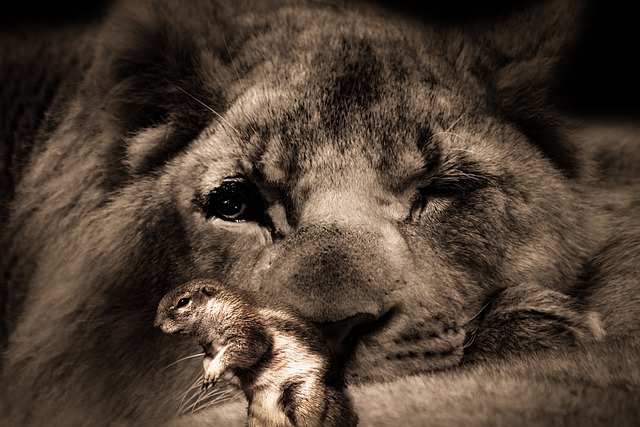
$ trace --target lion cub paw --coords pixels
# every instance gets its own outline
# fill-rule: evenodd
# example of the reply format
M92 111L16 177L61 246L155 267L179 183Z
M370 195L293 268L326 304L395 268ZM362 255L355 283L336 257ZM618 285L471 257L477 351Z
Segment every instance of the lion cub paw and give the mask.
M578 300L570 296L534 283L525 283L520 285L504 289L494 298L481 315L479 323L473 334L473 342L465 356L466 361L481 360L496 356L501 357L509 354L548 349L567 348L589 340L602 339L605 333L598 313L585 310Z

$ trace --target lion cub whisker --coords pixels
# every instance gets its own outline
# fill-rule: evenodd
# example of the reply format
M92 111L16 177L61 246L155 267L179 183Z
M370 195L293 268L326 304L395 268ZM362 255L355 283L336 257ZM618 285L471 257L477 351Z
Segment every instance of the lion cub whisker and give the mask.
M210 106L175 83L165 78L163 79L166 81L177 89L197 102L213 113L217 117L221 120L221 122L227 126L239 135L241 135L240 131L235 127L222 115Z
M180 414L185 413L187 408L194 397L197 393L193 393L194 390L200 390L201 388L200 386L202 378L202 374L198 373L198 374L192 382L190 386L186 389L182 396L178 409L177 413Z
M228 400L232 400L241 396L242 392L238 389L222 386L223 382L219 382L217 387L212 387L205 390L201 387L204 375L198 374L194 380L182 395L180 403L177 410L177 415L197 412L206 408L212 405L220 403Z
M488 307L492 304L495 299L495 297L488 300L488 302L483 305L476 313L465 321L464 323L465 327L478 318L481 314L485 312ZM462 347L463 350L471 346L475 341L478 328L478 324L474 327L468 332L468 336L465 341Z
M465 322L463 323L466 325L468 325L471 321L475 320L478 316L484 312L494 300L496 298L491 298L487 303L482 306L480 310L479 310Z
M230 400L238 398L243 395L241 390L230 387L219 386L206 389L200 387L204 376L200 374L182 395L182 399L177 411L177 415L199 412L211 406Z
M452 135L461 139L462 140L464 140L464 138L456 133L450 131L464 118L465 114L466 113L462 113L457 119L453 121L449 127L443 131L433 133L429 139L429 141L433 140L436 136L441 135L448 135L446 134Z
M469 348L474 342L476 338L478 328L477 327L475 328L469 332L469 337L463 345L463 347L462 345L463 350Z
M161 371L163 371L175 365L184 361L189 360L195 358L201 357L205 354L202 352L200 353L199 353L183 357L171 363L160 370Z
M189 406L190 410L189 412L194 413L196 412L199 404L203 399L207 397L207 392L205 391L201 391L203 392L197 392L194 396L196 397L193 403Z
M226 401L233 400L243 396L242 391L238 390L231 391L233 390L231 388L221 387L216 387L200 391L200 397L196 403L200 405L193 404L191 408L191 413L202 411L210 407Z

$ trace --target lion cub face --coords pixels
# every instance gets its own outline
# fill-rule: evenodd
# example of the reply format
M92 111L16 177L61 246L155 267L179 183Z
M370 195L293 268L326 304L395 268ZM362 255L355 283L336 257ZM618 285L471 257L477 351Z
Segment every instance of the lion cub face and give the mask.
M318 33L303 57L273 57L257 81L250 78L236 82L237 98L222 116L203 131L188 150L171 162L164 178L171 185L190 240L192 276L214 278L232 286L262 291L288 302L316 323L336 322L366 313L367 325L352 326L339 337L353 344L347 370L351 381L387 378L459 364L466 335L472 328L474 316L496 290L530 281L561 290L568 270L575 260L570 249L579 238L571 234L580 218L578 203L561 175L511 123L492 113L477 82L456 77L456 70L440 63L436 68L428 55L418 56L419 49L406 40L400 55L395 43L377 44L375 38L394 38L393 33L357 35L338 25L338 31ZM242 64L257 59L239 54L235 60Z
M68 45L49 40L59 54L80 53L80 60L45 61L45 65L77 67L57 94L41 91L51 106L45 113L41 129L15 153L29 157L10 208L6 265L8 332L3 381L9 408L16 407L10 425L92 425L149 424L174 415L203 366L193 358L200 350L191 339L168 337L153 327L156 308L166 292L194 279L216 280L230 287L262 292L293 306L325 332L331 348L344 364L348 383L379 381L454 366L478 348L494 355L507 344L534 348L537 337L527 336L532 323L523 322L507 336L476 314L500 312L490 301L526 310L537 302L566 309L547 317L544 311L533 325L557 338L554 322L575 314L564 292L577 278L590 247L584 202L578 190L583 171L578 150L558 139L545 103L546 74L562 49L549 25L568 29L575 10L540 1L543 14L534 23L517 14L512 24L491 22L485 27L421 21L356 2L217 2L119 2L82 41L70 36ZM518 321L518 311L497 320Z

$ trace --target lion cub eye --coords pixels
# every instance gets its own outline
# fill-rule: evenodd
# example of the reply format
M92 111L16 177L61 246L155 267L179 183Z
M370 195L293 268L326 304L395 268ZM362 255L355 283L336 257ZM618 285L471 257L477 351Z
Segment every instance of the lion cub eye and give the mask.
M215 217L227 221L237 222L244 221L258 221L262 212L262 204L260 196L254 186L247 182L241 179L231 179L222 183L222 184L207 195L201 207L203 211L205 218Z

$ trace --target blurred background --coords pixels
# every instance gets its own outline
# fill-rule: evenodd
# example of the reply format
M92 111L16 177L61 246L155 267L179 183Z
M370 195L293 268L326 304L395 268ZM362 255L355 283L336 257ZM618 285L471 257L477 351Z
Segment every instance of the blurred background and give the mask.
M588 7L588 14L585 34L566 65L565 73L557 89L557 97L566 107L577 114L602 118L640 119L640 62L636 59L640 54L640 21L635 2L623 0L584 0ZM404 0L370 0L389 7L394 7L415 15L436 16L442 19L455 21L502 13L507 13L511 10L539 0L475 0L420 1Z
M557 97L572 113L603 118L640 118L640 66L637 57L640 51L640 25L634 2L623 0L585 0L589 5L587 28L581 42L567 63L565 73L557 89ZM99 18L109 4L109 0L77 1L62 1L22 0L18 2L3 2L0 6L0 27L22 27L32 25L71 25ZM408 0L368 0L418 16L436 16L440 19L456 21L506 12L534 0L428 0L424 1Z

